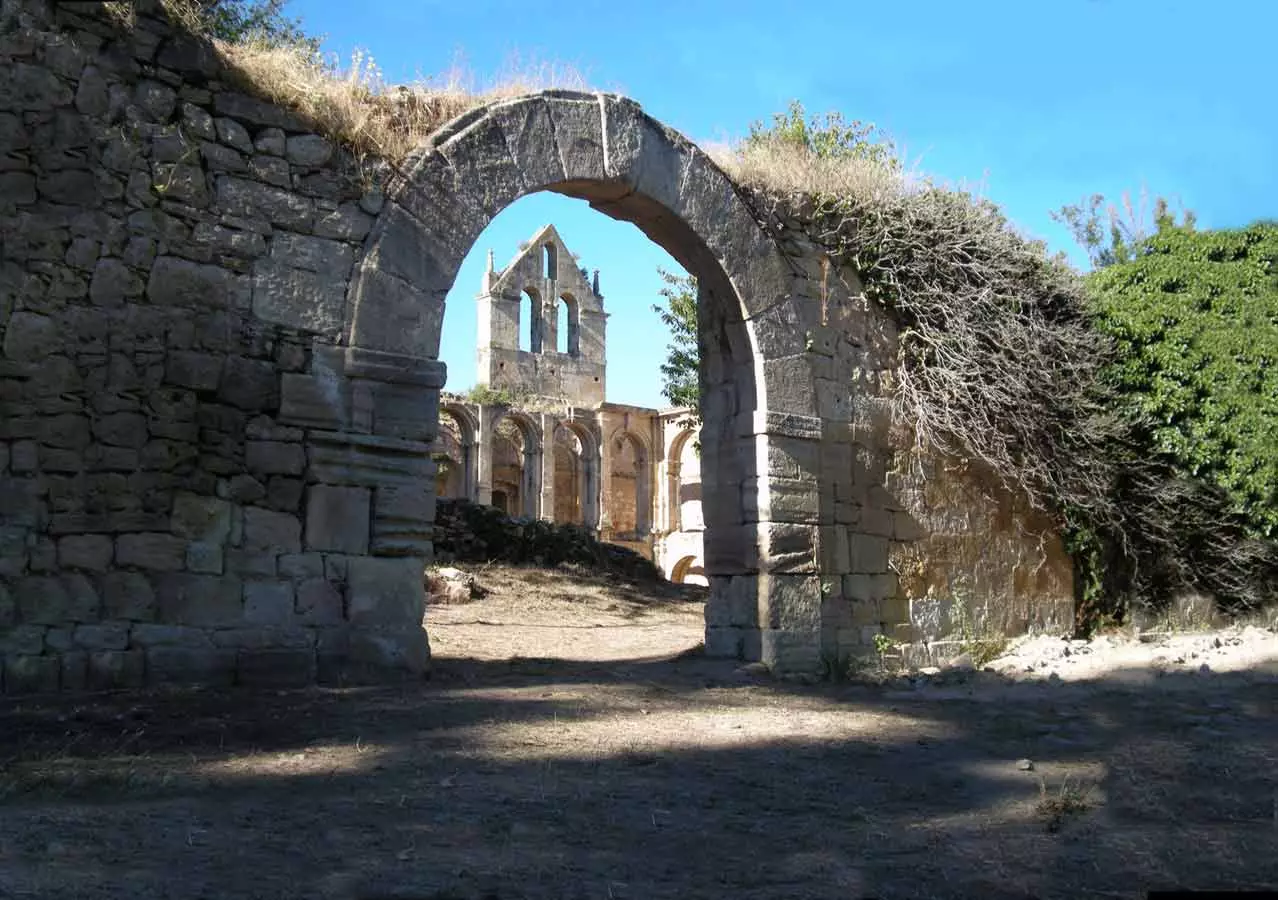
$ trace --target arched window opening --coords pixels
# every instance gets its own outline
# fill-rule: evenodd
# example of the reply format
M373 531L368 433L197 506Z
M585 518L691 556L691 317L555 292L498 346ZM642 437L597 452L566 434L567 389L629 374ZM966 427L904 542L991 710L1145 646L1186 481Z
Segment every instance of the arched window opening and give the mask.
M520 302L519 341L518 348L522 351L536 353L541 352L541 305L539 297L533 289L529 288L524 290Z
M556 249L553 244L548 243L543 245L545 266L545 278L553 280L557 278L557 256Z
M566 292L560 295L560 302L558 310L558 322L557 345L560 352L573 356L579 355L580 334L579 329L579 307L574 297Z
M561 298L557 311L556 352L567 354L569 350L570 311L566 299Z

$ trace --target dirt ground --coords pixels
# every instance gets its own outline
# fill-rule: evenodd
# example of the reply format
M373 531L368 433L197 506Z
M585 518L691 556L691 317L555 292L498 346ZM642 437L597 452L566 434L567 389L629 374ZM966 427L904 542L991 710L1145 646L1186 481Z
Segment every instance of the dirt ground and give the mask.
M813 685L794 684L700 654L702 593L665 587L659 594L602 578L492 568L479 577L494 593L467 605L429 607L427 618L437 667L429 681L272 692L178 690L0 702L0 897L97 898L575 898L1141 897L1148 889L1278 889L1278 635L1260 629L1189 636L1204 651L1246 647L1200 660L1162 636L1086 648L1058 640L1029 642L986 673Z

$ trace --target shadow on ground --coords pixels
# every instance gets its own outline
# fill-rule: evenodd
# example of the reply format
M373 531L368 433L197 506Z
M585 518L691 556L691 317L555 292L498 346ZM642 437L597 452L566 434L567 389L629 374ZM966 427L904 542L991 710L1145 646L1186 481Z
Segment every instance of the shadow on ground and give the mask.
M273 692L185 690L0 704L0 896L78 897L578 898L1135 897L1152 888L1275 888L1278 879L1278 679L1266 673L1183 675L1077 684L1010 684L982 676L974 683L917 690L862 684L800 686L754 677L694 653L671 659L594 663L518 659L500 662L444 660L428 682Z

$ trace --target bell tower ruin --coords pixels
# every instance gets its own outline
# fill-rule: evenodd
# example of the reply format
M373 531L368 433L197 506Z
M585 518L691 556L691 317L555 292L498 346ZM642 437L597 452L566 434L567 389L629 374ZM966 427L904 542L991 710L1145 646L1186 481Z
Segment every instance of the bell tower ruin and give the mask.
M598 271L589 281L553 225L546 225L529 240L506 268L496 272L491 251L478 300L477 382L483 386L536 396L562 398L576 406L595 408L605 401L605 314L599 290ZM561 307L566 313L561 324Z

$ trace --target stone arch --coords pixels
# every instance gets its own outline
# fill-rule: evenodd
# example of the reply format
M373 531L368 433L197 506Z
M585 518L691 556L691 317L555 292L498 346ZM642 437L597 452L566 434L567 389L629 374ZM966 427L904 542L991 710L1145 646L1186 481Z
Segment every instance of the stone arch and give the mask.
M494 479L498 477L497 468L502 462L498 449L498 443L503 440L502 425L507 422L519 436L520 443L516 450L520 455L516 488L517 502L507 507L506 512L512 516L535 518L543 513L540 508L542 463L542 445L539 427L528 414L518 410L500 409L492 419L490 452L494 461Z
M695 432L690 428L679 428L667 452L667 470L669 482L666 486L672 531L701 530L704 526L701 510L701 477L699 464L695 473L696 484L689 484L691 473L685 459L686 452L694 446ZM690 516L688 511L695 511L695 516ZM689 489L695 487L695 493Z
M556 506L554 518L556 522L572 522L593 529L598 523L598 441L589 427L571 418L555 421L554 429L556 458L554 462L555 482L553 494ZM561 429L577 441L579 448L573 459L565 461L561 457ZM573 471L564 471L564 463L573 467Z
M460 488L461 496L472 502L477 501L478 471L478 462L477 441L479 430L479 421L464 404L448 401L441 404L440 411L455 423L459 434L459 448Z
M704 570L695 556L688 555L683 557L675 563L671 571L670 579L673 583L680 584L690 583L688 579L693 576L700 580L691 583L703 583L705 576Z
M442 381L442 365L437 362L444 301L464 257L492 217L524 195L547 190L587 201L598 211L635 225L698 279L702 372L703 454L719 463L703 480L707 524L705 560L712 586L707 631L708 652L764 659L782 668L818 668L821 638L817 527L822 518L816 461L823 430L805 334L820 325L819 304L809 296L808 275L793 266L733 183L695 144L649 117L632 101L616 95L549 91L481 106L441 128L409 159L390 188L348 292L345 333L351 369L373 371L376 379ZM731 621L713 609L758 608L760 617ZM757 604L740 603L741 592L757 593ZM791 460L773 471L772 458ZM773 553L783 533L784 553Z
M621 540L641 541L651 526L651 512L652 502L650 462L652 458L650 444L641 434L624 427L613 430L609 439L611 463L607 488L609 496L608 503L614 534Z

